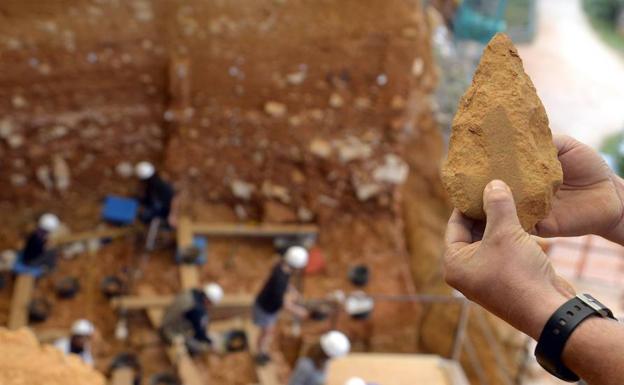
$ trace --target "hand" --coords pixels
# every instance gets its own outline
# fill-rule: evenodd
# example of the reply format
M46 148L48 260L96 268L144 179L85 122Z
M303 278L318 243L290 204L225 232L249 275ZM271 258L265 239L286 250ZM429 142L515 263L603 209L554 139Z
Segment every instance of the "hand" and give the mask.
M449 220L446 236L447 250L444 257L446 281L469 298L533 338L538 339L544 325L553 312L567 300L575 295L574 290L565 280L556 274L547 257L534 239L524 231L519 222L511 189L503 182L495 179L486 186L483 199L487 220L484 232L480 231L480 224L466 217L456 209Z
M623 222L624 210L622 180L611 171L600 155L587 145L583 144L568 136L560 135L553 138L554 142L558 149L558 155L563 171L563 183L553 199L552 210L547 217L536 225L537 235L544 237L595 234L620 243L624 240L624 226Z

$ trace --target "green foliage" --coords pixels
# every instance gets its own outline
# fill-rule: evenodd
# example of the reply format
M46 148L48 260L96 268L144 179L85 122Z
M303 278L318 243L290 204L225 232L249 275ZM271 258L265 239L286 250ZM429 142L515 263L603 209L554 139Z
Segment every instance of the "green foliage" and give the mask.
M624 52L624 36L617 32L615 23L619 9L624 9L624 0L583 0L583 7L587 15L592 26L606 43L621 52Z
M602 153L610 155L614 159L617 169L613 171L616 171L620 176L624 170L624 154L620 150L624 144L624 133L620 133L614 134L604 139L604 140L600 149Z
M619 9L624 8L624 0L583 0L583 7L587 13L590 17L598 19L611 24L615 23Z

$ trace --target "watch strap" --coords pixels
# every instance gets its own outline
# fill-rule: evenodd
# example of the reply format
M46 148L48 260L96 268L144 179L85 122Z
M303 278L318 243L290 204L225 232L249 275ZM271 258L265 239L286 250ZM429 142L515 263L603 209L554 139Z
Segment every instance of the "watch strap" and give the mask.
M575 329L584 321L588 318L594 316L614 319L612 312L597 300L588 294L580 294L564 303L549 319L543 329L535 349L535 353L537 360L544 369L555 376L565 381L572 382L578 381L579 377L564 365L561 358L565 344Z

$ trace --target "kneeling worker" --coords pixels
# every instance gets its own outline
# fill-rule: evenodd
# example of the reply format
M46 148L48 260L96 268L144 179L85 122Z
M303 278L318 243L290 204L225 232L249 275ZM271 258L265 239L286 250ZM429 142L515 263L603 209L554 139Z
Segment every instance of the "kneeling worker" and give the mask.
M350 350L350 341L342 332L336 331L330 331L321 336L318 342L311 346L304 357L299 358L289 380L288 385L321 385L325 384L326 371L327 363L332 359L341 357L347 355Z
M60 225L60 220L55 214L46 213L39 218L38 225L36 229L28 236L25 246L22 252L22 262L26 265L33 267L42 267L50 271L55 266L56 258L56 251L47 249L47 246L50 234L56 231Z
M295 299L299 294L296 290L290 283L290 277L295 270L302 269L307 265L308 259L308 253L306 249L300 246L293 246L288 248L283 259L274 266L270 276L256 298L253 308L253 321L255 325L261 328L258 340L258 354L256 358L256 362L261 365L270 361L270 357L268 353L272 335L281 308L284 307L293 314L301 318L306 318L309 312L303 307L296 304ZM286 295L288 291L290 295Z
M170 226L175 227L176 217L176 208L175 191L172 185L161 178L157 172L153 164L143 161L137 164L135 168L136 175L142 182L142 190L140 196L140 203L144 206L141 215L141 220L145 223L150 223L154 219L158 219L163 221Z
M89 321L85 319L79 319L73 323L71 330L71 335L60 339L55 342L54 346L66 354L75 354L80 356L84 363L90 366L94 366L94 362L91 351L90 342L95 330L94 325Z
M211 283L205 286L203 290L195 289L190 290L178 295L167 309L164 315L162 325L162 333L166 340L171 343L180 336L184 338L185 343L190 353L194 354L210 350L212 341L208 336L207 331L210 318L209 312L211 307L219 303L223 297L223 290L217 283Z

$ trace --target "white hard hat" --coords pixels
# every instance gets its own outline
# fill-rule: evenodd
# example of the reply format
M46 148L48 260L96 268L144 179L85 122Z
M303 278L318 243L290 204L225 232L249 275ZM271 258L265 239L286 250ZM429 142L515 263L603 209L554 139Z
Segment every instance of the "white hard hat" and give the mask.
M94 325L89 321L85 319L79 319L73 323L71 330L72 335L83 336L91 336L94 332Z
M320 344L322 349L327 356L331 358L335 358L344 356L349 353L350 349L350 342L346 335L341 332L337 331L330 331L321 336L320 340Z
M46 213L39 218L38 226L42 229L49 232L52 232L59 228L60 222L59 218L55 215L54 214Z
M149 162L145 161L142 161L137 164L135 168L135 172L139 179L140 179L144 180L149 178L154 175L155 171L155 167Z
M289 266L295 269L299 269L303 268L307 265L308 261L308 251L304 247L298 246L292 246L287 249L285 256L285 260Z
M365 381L361 378L357 377L351 377L353 378L349 378L344 384L345 385L367 385Z
M221 286L215 283L210 283L206 285L205 285L203 291L204 289L204 293L211 303L216 304L218 304L222 299L224 295L223 288L222 290Z

